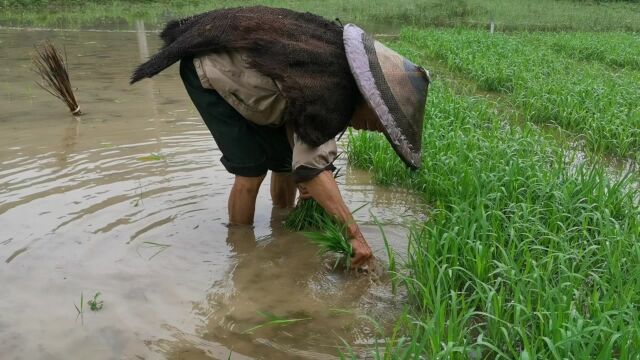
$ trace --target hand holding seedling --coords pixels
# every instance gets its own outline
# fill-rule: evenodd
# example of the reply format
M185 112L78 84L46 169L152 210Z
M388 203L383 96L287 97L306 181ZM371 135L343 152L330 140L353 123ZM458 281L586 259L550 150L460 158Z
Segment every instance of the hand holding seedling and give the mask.
M421 144L429 74L425 69L380 43L354 24L340 25L317 16L264 6L215 10L186 19L171 21L161 34L166 47L136 68L131 77L131 84L154 76L180 60L180 74L187 91L223 154L223 166L236 177L229 198L229 223L235 225L249 225L253 223L257 193L269 169L272 173L271 192L274 208L293 208L297 183L301 191L301 199L310 196L330 215L321 234L315 238L324 248L351 256L351 266L358 268L368 263L372 256L372 252L343 200L331 171L337 155L336 137L349 126L363 130L383 132L397 155L411 170L421 167ZM305 223L305 216L299 216L288 222L299 225ZM308 45L307 37L320 39L312 50ZM332 60L317 62L318 54ZM228 32L228 24L238 31ZM269 84L260 94L255 89L261 88Z
M301 184L301 188L320 204L329 214L334 216L347 227L347 232L352 249L351 268L359 268L368 264L372 256L372 251L353 218L340 193L336 182L331 171L326 170L321 173L307 182Z
M350 237L349 241L352 247L351 268L363 268L369 265L372 259L372 251L369 245L360 232L358 228L358 236Z

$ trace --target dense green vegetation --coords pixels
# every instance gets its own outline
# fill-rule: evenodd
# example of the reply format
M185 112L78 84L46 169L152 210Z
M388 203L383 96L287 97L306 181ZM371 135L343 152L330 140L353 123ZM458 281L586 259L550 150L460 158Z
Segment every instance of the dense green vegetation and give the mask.
M429 220L412 231L403 281L410 295L413 313L400 321L405 327L403 343L390 341L388 350L397 357L410 358L409 353L423 353L429 358L452 358L629 359L640 357L640 315L637 305L640 301L640 212L638 205L637 172L610 177L606 163L578 161L566 145L529 122L515 124L493 103L484 98L457 94L445 82L435 81L431 88L423 138L423 169L413 173L405 168L381 135L356 132L350 135L349 156L351 164L371 170L375 179L382 184L406 186L421 192L434 207ZM527 96L538 96L537 102L551 101L561 114L572 114L573 103L554 100L553 95L542 97L542 91L567 89L558 80L571 81L571 85L587 87L597 75L577 62L572 62L535 44L527 45L529 38L494 36L464 31L405 31L395 47L419 63L428 64L433 51L473 79L493 89L511 93L529 118L536 115L523 105L539 106ZM598 64L588 64L607 75L598 76L604 94L636 74L625 70L611 82L605 77L616 73ZM535 85L525 83L525 67L531 74L541 74L544 68L548 87L536 94L538 83L533 75L529 80ZM579 103L585 95L594 102L593 106L607 114L606 98L593 98L588 90L573 97ZM608 130L606 124L601 128L593 129L594 133ZM612 117L599 117L597 121L611 121ZM577 72L585 72L582 78L573 78ZM521 91L521 86L530 86L529 92ZM557 34L541 43L553 42ZM633 105L613 104L613 108Z
M640 61L640 42L636 36L626 34L602 35L577 34L553 35L517 33L508 35L458 29L449 31L435 30L407 30L403 32L403 38L421 53L444 61L449 68L472 79L483 89L510 94L512 103L520 109L527 120L538 123L553 124L582 135L589 149L614 155L635 157L640 149L640 72L634 68ZM630 69L618 67L628 65Z
M538 33L527 36L529 39L547 46L564 56L575 59L598 62L604 64L609 65L615 68L625 68L629 69L640 70L640 36L632 33L556 33L552 34L546 33Z
M204 0L125 0L106 1L92 0L88 1L70 0L0 0L0 24L15 26L45 26L66 28L90 27L131 28L136 20L144 20L150 28L158 28L168 19L222 7L260 4L314 12L332 19L338 17L344 22L354 22L367 26L372 30L383 31L395 30L405 26L462 26L486 29L491 21L495 22L497 30L623 30L640 31L640 5L636 2L611 2L552 0L416 0L412 1L358 0L347 1L335 0L268 0L264 1L222 0L213 2Z

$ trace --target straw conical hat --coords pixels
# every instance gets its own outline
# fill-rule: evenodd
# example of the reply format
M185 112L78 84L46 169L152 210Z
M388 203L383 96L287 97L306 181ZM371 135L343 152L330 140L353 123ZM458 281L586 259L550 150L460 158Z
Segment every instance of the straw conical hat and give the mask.
M421 166L421 141L429 78L428 72L420 66L414 64L404 57L375 40L356 25L348 24L344 28L343 36L346 53L350 68L361 93L368 104L378 117L384 129L384 133L398 155L410 168L417 168Z

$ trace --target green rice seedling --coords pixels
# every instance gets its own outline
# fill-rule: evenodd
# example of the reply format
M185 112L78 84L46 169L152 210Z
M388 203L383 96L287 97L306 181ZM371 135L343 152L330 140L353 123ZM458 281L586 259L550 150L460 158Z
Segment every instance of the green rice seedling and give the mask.
M403 49L415 49L406 54L419 62L426 62L430 59L440 59L453 71L472 79L484 90L506 93L527 121L558 126L576 135L586 148L596 153L603 153L624 157L637 157L640 151L640 71L632 69L613 69L609 66L592 62L586 63L571 56L561 56L546 42L553 42L553 35L503 34L489 34L485 32L465 30L404 30L397 46ZM625 37L618 46L618 54L625 47L633 49L639 48L630 37ZM631 51L626 62L633 63L640 60L638 53ZM607 35L601 35L603 43ZM583 45L589 48L585 39ZM574 43L574 47L583 46Z
M536 33L526 36L530 41L534 41L550 48L560 55L570 58L597 62L621 69L627 69L640 70L640 44L636 34L620 32L595 33L591 32L587 33Z
M301 199L285 220L284 225L285 229L292 231L301 231L315 243L321 247L323 253L331 251L341 254L351 254L351 247L347 240L346 231L346 226L340 223L324 210L316 200L311 198L307 199ZM338 178L341 169L339 168L334 171L334 178ZM367 204L364 204L352 212L352 214L363 208Z
M352 247L348 239L346 228L346 225L339 222L328 215L313 214L314 219L313 221L318 230L312 231L305 231L303 234L319 247L322 254L331 252L342 255L342 259L346 262L346 267L349 267L351 257L353 253ZM339 257L333 267L335 267L341 259Z
M432 84L423 135L423 168L409 175L385 180L390 184L407 186L421 192L432 202L433 210L424 225L411 230L407 260L402 265L406 272L398 273L399 282L407 291L410 307L406 317L399 319L397 336L383 352L387 358L541 358L608 358L631 359L640 357L640 314L633 304L640 303L640 210L638 203L640 192L633 174L611 175L612 170L600 163L576 162L568 153L568 148L538 128L526 123L519 126L507 126L493 104L481 98L457 95L438 81ZM350 140L357 144L356 162L371 171L374 179L390 170L378 169L373 164L379 158L393 159L395 155L384 139L353 132ZM366 149L376 149L372 155Z
M101 294L100 292L96 292L93 298L89 300L87 302L90 307L90 310L95 312L101 310L103 307L103 301L99 299L99 298Z
M397 272L396 265L395 254L389 243L385 233L382 225L370 210L370 215L379 229L383 239L384 244L388 259L388 270L391 275L392 293L395 294L397 293L397 279L396 270Z
M138 197L131 202L134 207L138 207L140 204L144 204L143 197L143 191L142 186L140 180L138 180L138 187L137 189Z
M155 248L158 250L150 256L147 260L151 260L152 259L167 249L172 246L168 244L164 244L148 241L144 241L143 244L150 248ZM139 251L138 254L140 255Z
M332 252L342 256L336 259L335 267L339 264L340 260L344 260L348 268L353 251L348 236L346 226L329 214L313 199L302 199L284 222L284 227L291 231L300 231L316 245L320 248L321 255ZM365 203L351 213L355 213L368 204Z
M80 316L83 314L83 307L84 301L83 294L81 291L80 303L79 301L79 306L74 303L74 306L77 311L77 315Z
M284 222L284 226L287 230L294 231L314 230L319 228L318 219L328 218L329 216L323 208L313 199L301 199L297 205L287 217Z
M297 318L287 318L279 316L269 312L258 311L257 313L268 320L265 322L250 328L242 332L244 334L249 334L261 328L275 326L285 326L289 325L303 321L311 320L311 317Z
M352 252L351 245L348 240L346 229L346 225L342 224L325 211L314 199L305 199L300 201L298 205L292 212L285 221L284 227L291 231L302 231L303 235L310 239L312 243L318 246L322 254L333 252L343 256L337 259L334 267L338 265L339 261L344 258L348 267Z
M144 162L155 161L163 160L167 157L166 156L160 153L157 153L153 152L155 153L150 153L149 155L138 157L137 160L140 161Z
M284 225L285 229L292 231L299 231L320 229L320 225L330 218L330 216L312 197L307 199L300 199L295 207L285 220ZM334 170L334 179L339 177L341 169L339 168ZM336 156L336 160L343 154L341 153Z

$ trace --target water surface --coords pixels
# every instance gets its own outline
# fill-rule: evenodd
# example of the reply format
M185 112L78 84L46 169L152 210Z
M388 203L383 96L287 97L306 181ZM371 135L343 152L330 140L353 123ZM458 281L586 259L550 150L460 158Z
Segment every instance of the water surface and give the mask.
M220 358L244 359L335 358L342 338L359 350L374 342L376 329L363 315L370 316L384 326L392 323L404 301L402 295L392 295L386 277L376 282L329 269L313 245L300 235L282 230L283 212L271 210L267 180L259 197L254 228L229 228L225 226L227 197L232 178L221 165L215 143L188 98L174 66L159 76L131 87L127 81L132 68L160 45L154 34L130 32L79 32L4 30L0 30L0 278L0 347L3 359L197 359ZM351 209L368 204L355 215L378 257L386 258L381 236L369 212L378 216L393 247L402 254L406 246L406 225L422 213L412 193L372 186L366 173L352 170L342 161L345 176L338 180ZM48 37L66 48L72 80L85 115L74 119L60 102L37 87L30 61L34 44ZM307 319L288 326L259 328L249 334L245 331L265 321L260 311L283 317ZM104 309L91 313L85 302L83 316L76 316L82 293L85 300L100 291Z

